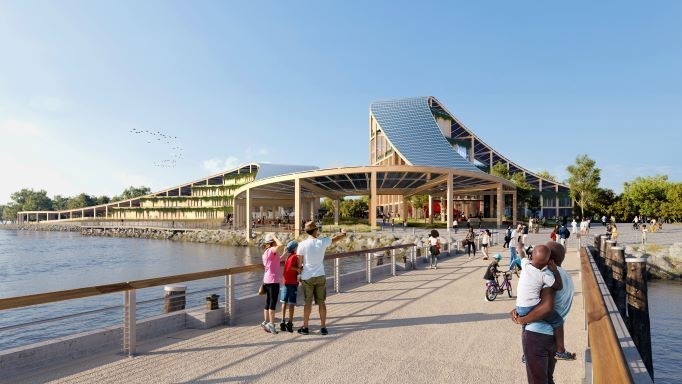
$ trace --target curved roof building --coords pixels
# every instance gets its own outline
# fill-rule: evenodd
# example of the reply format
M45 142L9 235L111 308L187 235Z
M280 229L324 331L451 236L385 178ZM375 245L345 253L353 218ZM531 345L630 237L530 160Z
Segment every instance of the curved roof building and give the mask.
M539 198L541 212L526 212L530 214L540 214L545 217L570 216L572 203L568 195L569 187L565 184L546 179L535 173L524 168L502 155L463 124L434 97L430 96L380 101L376 101L370 104L370 164L377 165L404 164L408 165L445 167L489 173L494 164L501 163L507 166L510 175L520 172L524 175L526 182L533 186L535 195ZM462 205L461 214L488 217L493 217L492 205L484 195L479 193L478 200L481 204ZM395 201L383 201L382 205L393 205Z

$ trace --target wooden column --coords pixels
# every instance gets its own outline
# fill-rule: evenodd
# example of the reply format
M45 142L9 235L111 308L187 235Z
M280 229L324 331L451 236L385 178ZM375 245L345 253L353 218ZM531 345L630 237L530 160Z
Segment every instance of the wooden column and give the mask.
M559 218L559 197L558 193L559 191L559 187L557 183L555 186L555 201L556 217Z
M433 223L433 197L432 195L428 195L428 209L429 221L432 225ZM417 216L416 212L413 212L413 213L416 219L417 217Z
M448 173L447 186L447 200L446 204L447 212L447 221L446 228L449 229L452 227L453 219L453 211L452 207L453 193L453 175Z
M502 223L503 219L505 206L504 201L503 186L502 184L498 184L497 189L497 215L496 220L497 218L497 227L500 228L502 227Z
M311 198L310 201L310 219L311 221L315 221L316 220L315 213L315 198Z
M441 215L441 222L446 222L445 209L445 202L446 198L445 197L441 197L440 201Z
M301 206L301 186L300 179L296 178L295 181L295 187L294 200L295 198L294 207L294 222L295 234L298 236L303 229L301 226L302 215L301 212L302 207Z
M334 209L334 225L339 225L339 211L340 201L339 199L335 199L333 203Z
M599 269L603 277L605 274L605 262L606 242L609 236L605 235L601 235L600 238L599 258L599 262L598 263Z
M514 227L516 227L518 223L518 210L517 191L515 190L513 191L512 200L512 223Z
M377 205L378 201L377 188L377 172L373 170L370 174L370 197L369 218L369 222L371 230L375 229L377 225Z
M649 313L648 308L648 294L646 270L647 264L647 258L626 258L627 270L627 294L628 326L633 340L652 379L654 374L653 368L651 342Z
M626 269L624 247L613 247L611 251L613 276L612 274L612 290L611 292L615 303L623 319L626 319L626 297L625 293L626 289L626 275L627 277Z
M251 213L252 207L252 201L251 196L250 189L246 190L245 213L246 225L245 232L247 240L250 240L252 235L252 217Z

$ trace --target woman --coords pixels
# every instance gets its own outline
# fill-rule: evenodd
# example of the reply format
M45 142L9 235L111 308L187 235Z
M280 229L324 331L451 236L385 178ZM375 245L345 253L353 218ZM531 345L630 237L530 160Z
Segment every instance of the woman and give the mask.
M616 223L614 223L616 222L612 223L611 235L611 239L613 240L617 240L618 236L618 231Z
M557 235L559 228L558 224L557 226L556 224L553 230L550 235L551 240L553 241L557 241Z
M491 237L491 233L487 228L486 230L480 234L481 240L481 250L484 255L483 259L486 260L488 259L488 248L490 241Z
M264 320L261 326L265 331L274 334L278 333L275 327L275 311L280 289L281 263L284 259L283 249L284 245L276 237L271 234L266 234L264 241L264 252L262 256L262 260L264 267L263 287L266 297L266 302L264 310Z
M437 230L433 229L430 233L429 237L429 241L430 247L429 246L430 258L430 269L437 269L438 258L439 252L440 254L439 234Z
M474 241L475 235L472 227L469 227L467 233L465 237L465 240L467 248L468 259L471 260L472 258L471 251L472 246L473 248L473 257L475 257L476 249L476 247Z

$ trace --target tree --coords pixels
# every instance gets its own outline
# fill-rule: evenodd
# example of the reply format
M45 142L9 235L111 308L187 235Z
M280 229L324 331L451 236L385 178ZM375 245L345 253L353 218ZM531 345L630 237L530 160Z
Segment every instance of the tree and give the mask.
M428 199L429 201L428 195L414 195L410 198L409 202L412 208L414 218L419 218L418 212L423 212L425 205L428 205ZM441 209L444 215L444 206Z
M149 187L143 186L138 187L130 186L122 192L121 196L116 196L111 200L112 202L130 199L151 194L151 190Z
M491 169L490 174L506 179L510 179L510 177L509 170L506 164L501 162L496 162Z
M521 172L516 172L511 176L510 180L514 183L516 187L517 197L517 202L518 208L517 212L524 212L521 208L528 204L529 208L535 202L531 201L533 187L527 183L525 175ZM539 206L539 199L538 197L537 205Z
M584 217L584 211L592 202L595 195L601 179L600 174L601 170L596 167L596 162L585 155L577 156L575 163L566 168L570 176L567 181L570 187L570 196L573 201L576 202L581 209L581 217Z
M340 202L339 212L342 217L347 218L359 218L363 217L369 206L367 197L364 196L359 199L352 199L344 200Z
M67 209L74 209L83 208L91 206L96 205L96 199L86 193L82 193L74 197L70 198L67 204Z
M555 182L557 182L557 178L546 170L543 170L539 172L538 171L537 175L544 179L549 180Z
M682 218L682 183L675 183L668 186L666 193L666 202L663 203L661 207L661 216L667 218L673 219L676 221Z
M53 209L51 199L47 196L47 192L44 190L35 191L32 189L27 189L26 188L14 193L9 197L18 205L20 211L47 211Z
M21 206L15 203L10 203L6 205L5 204L2 214L2 219L6 221L11 221L13 222L17 220L17 215L20 210L21 212Z
M334 203L332 199L326 197L322 199L320 206L320 210L325 210L325 217L333 217L334 211Z
M3 214L5 206L4 205L0 205L0 220L4 220L3 218Z
M587 210L587 216L593 217L596 213L599 216L606 214L608 215L619 216L615 204L618 199L618 197L613 190L609 189L597 188L592 202Z
M111 202L111 200L108 196L104 195L103 195L96 198L95 199L95 205L98 205L107 204Z
M661 209L663 204L667 199L666 193L671 185L666 175L657 175L645 178L639 177L631 182L624 183L624 190L621 196L622 199L627 199L629 203L635 210L635 214L638 214L653 217L657 217L661 215Z
M53 209L58 211L67 209L70 198L61 196L62 195L57 195L53 196L52 201Z

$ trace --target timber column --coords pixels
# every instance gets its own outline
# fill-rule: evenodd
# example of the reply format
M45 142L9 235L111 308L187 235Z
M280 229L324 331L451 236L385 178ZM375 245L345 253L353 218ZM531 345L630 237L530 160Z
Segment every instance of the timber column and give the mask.
M447 215L447 221L446 228L449 229L452 227L453 219L453 211L452 207L453 193L453 175L448 173L447 186L447 199L446 203Z
M334 210L334 225L338 226L339 224L339 211L340 201L339 199L335 199L333 202Z
M245 233L248 240L250 240L252 235L252 217L251 213L252 203L250 191L250 189L246 190L245 214L246 224Z
M518 209L517 194L516 190L513 191L512 206L512 223L514 227L516 227L518 222Z
M370 199L369 220L370 228L373 232L377 225L376 219L377 199L377 171L372 171L370 175Z
M295 193L294 200L295 198L294 207L294 224L295 234L298 236L301 232L302 228L301 227L301 222L302 218L301 211L302 208L301 203L301 186L300 179L296 177L295 182Z
M498 184L497 191L497 224L498 228L501 228L503 219L504 211L504 203L503 186L502 184Z

